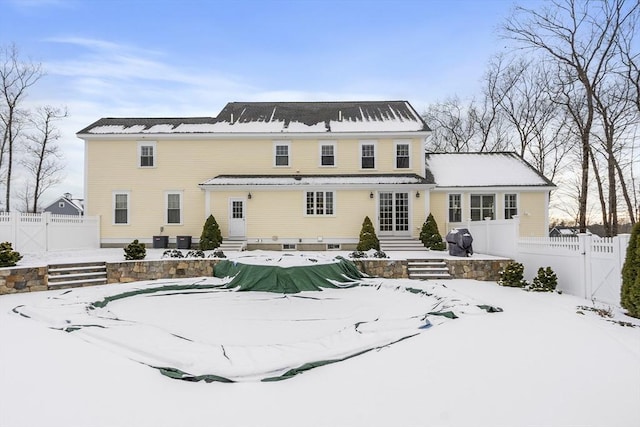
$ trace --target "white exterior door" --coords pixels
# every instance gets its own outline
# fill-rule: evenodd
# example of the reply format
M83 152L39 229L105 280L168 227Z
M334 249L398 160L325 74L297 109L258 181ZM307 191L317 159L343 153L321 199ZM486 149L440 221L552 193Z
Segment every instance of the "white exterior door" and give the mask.
M231 238L246 237L245 203L245 199L230 199L229 210L229 237Z
M379 232L380 235L395 236L404 236L410 234L409 225L409 193L403 192L380 192L378 204Z

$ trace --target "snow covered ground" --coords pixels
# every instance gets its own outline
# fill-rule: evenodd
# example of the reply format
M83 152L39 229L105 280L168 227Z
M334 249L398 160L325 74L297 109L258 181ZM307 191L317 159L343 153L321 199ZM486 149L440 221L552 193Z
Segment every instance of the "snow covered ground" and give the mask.
M63 291L0 296L0 427L96 426L402 426L636 426L640 425L640 321L623 316L615 307L611 309L614 319L605 319L583 306L591 307L591 303L569 295L534 293L499 286L492 282L461 280L420 282L381 280L388 287L416 287L446 295L449 301L471 302L501 307L502 313L471 313L424 330L412 338L340 362L309 370L288 380L276 382L196 383L174 380L116 350L52 328L46 321L25 318L12 311L18 307L46 307L52 296L59 296ZM192 316L199 335L213 319L217 327L232 326L233 320L196 317L204 312L180 305L180 319ZM171 313L171 304L162 304L163 316L153 310L148 301L138 303L132 300L119 307L122 313L137 313L139 309L163 322ZM112 291L120 284L77 290L91 297ZM398 313L405 296L396 294L392 310L381 305L383 312ZM362 313L377 304L363 298ZM330 300L325 301L327 313L337 313ZM267 332L289 334L283 325ZM408 311L415 310L416 300L408 299ZM611 320L629 322L637 327L623 326Z

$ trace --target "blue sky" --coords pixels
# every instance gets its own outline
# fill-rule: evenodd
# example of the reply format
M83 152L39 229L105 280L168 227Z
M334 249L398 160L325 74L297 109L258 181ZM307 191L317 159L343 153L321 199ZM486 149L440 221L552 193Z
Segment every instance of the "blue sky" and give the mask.
M0 44L16 43L23 57L42 63L47 75L30 91L28 100L31 105L49 104L68 107L70 117L59 124L62 134L61 144L68 165L66 181L44 195L48 201L67 191L79 196L83 190L83 146L74 133L101 117L128 116L215 116L226 103L232 101L409 100L420 113L430 103L454 95L468 98L479 90L479 83L490 55L504 49L504 42L498 38L497 29L515 3L508 0L323 1L319 0L208 1L188 0L0 0ZM533 0L519 2L534 6Z

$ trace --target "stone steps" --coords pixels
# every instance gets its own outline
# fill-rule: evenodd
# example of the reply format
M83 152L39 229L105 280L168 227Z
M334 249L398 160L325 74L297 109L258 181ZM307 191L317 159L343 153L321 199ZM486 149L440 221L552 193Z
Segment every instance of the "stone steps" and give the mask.
M102 262L95 262L91 263L57 264L48 266L47 283L49 289L55 289L77 287L95 285L107 284L107 278L106 263Z
M446 260L440 259L431 259L429 260L407 260L408 268L408 274L410 279L428 280L429 279L453 279L449 271Z

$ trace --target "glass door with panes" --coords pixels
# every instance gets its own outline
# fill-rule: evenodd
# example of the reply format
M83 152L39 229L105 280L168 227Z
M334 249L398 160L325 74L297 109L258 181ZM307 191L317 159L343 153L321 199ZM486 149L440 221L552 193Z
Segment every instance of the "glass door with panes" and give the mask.
M380 235L400 236L410 234L409 225L409 193L401 192L379 192L379 209L378 213L379 225L379 231Z

